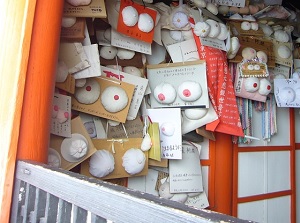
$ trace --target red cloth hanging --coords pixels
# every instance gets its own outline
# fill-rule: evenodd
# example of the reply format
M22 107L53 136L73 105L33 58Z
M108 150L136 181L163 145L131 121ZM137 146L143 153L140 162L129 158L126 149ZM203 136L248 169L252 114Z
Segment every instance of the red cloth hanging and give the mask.
M235 95L233 85L232 77L228 68L228 64L226 54L224 51L214 48L202 45L199 37L194 34L194 38L196 43L200 59L206 61L206 69L207 79L208 93L211 101L217 114L219 119L213 122L206 125L207 130L220 132L236 136L244 136L243 130L241 124Z

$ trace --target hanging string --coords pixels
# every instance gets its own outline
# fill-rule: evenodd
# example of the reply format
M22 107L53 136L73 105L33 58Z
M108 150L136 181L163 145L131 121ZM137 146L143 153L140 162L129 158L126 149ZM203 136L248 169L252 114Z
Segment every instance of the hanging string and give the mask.
M122 126L126 136L127 139L128 137L128 136L124 123L122 123Z
M114 154L115 152L116 154L115 149L114 143L117 142L123 145L123 143L129 141L128 139L109 139L106 141L112 142L112 151Z

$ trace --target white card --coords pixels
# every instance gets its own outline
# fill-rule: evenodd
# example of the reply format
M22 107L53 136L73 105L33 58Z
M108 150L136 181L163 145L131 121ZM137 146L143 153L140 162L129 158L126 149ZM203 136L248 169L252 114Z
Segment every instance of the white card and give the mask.
M89 114L80 112L79 115L83 124L86 129L88 134L89 134L90 138L95 138L97 137L97 133L93 119L93 116Z
M182 140L181 123L181 119L180 108L161 108L159 109L146 109L146 112L152 122L155 122L159 123L160 134L161 146L161 150L162 158L167 159L182 159Z
M184 41L170 45L167 46L168 51L173 62L173 63L177 62L181 62L198 60L200 59L199 56L196 44L194 39L191 39Z
M185 114L183 109L182 113L182 134L185 134L203 126L209 123L218 119L218 116L211 103L212 102L208 102L210 103L209 108L202 108L207 110L207 112L202 118L198 119L189 119Z
M51 121L51 126L50 133L60 136L65 137L71 137L71 97L69 96L56 93L54 93L53 104L53 109Z
M157 182L158 176L158 171L152 169L148 169L148 173L146 176L130 177L128 179L128 188L134 189L139 191L158 196L158 191L155 190Z
M170 192L173 193L202 192L203 190L202 173L201 168L199 152L197 147L191 143L183 142L182 147L182 160L169 160L169 166L170 188Z
M235 6L236 7L243 7L245 6L245 2L247 1L243 0L216 0L215 3L219 5Z
M103 66L101 66L102 75L105 77L110 78L114 78L118 80L123 81L127 83L133 84L135 87L134 93L132 98L127 117L128 120L132 120L136 118L138 112L147 88L148 84L148 79L136 76L117 70L113 69Z
M100 59L98 47L98 44L91 44L93 45L89 45L83 46L84 51L86 55L91 66L87 68L77 72L73 74L73 76L75 79L79 79L84 78L101 76Z
M191 207L193 207L201 209L205 208L209 206L209 202L206 194L204 190L203 192L202 192L198 195L194 197L188 197L187 202L186 200L185 204Z
M221 50L226 51L227 51L227 49L224 41L220 40L216 38L204 37L206 38L200 38L201 43L203 46L207 46Z
M104 119L96 116L94 116L93 121L94 121L97 133L97 139L105 139L107 138L107 134L102 121Z
M276 102L278 107L300 107L300 80L294 79L274 79L274 93Z
M146 54L151 54L151 43L149 43L132 38L121 34L112 28L111 31L111 45L115 46L116 47L122 48L138 52Z
M159 85L163 83L167 83L172 85L176 92L176 97L172 103L168 104L162 103L156 99L152 93L150 95L151 108L174 107L188 108L191 107L209 107L209 102L207 84L206 69L206 65L205 61L199 60L195 61L192 61L176 63L153 65L147 65L147 75L151 92L154 92L154 89ZM201 95L193 100L184 100L180 98L178 92L178 87L182 84L186 83L190 88L190 84L200 87L199 91L192 88L187 89L191 92L191 95L198 94L201 90Z
M90 36L88 30L87 23L85 23L85 26L84 31L85 37L82 43L83 46L87 46L92 44L91 41Z

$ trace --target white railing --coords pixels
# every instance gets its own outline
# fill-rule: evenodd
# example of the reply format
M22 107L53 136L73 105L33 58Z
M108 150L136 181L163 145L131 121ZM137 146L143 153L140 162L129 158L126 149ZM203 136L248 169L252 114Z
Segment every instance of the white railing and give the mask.
M96 223L113 222L140 223L144 222L167 223L182 222L187 223L198 222L203 223L224 222L250 222L218 213L205 210L194 209L178 202L168 200L113 184L71 172L41 164L31 162L19 161L17 162L11 218L11 223L22 222L39 222L43 223L62 222L83 223L87 222Z

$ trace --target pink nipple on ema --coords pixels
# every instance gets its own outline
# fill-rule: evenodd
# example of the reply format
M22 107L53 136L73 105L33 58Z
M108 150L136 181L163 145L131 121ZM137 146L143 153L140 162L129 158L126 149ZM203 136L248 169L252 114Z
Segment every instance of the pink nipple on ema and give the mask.
M190 90L186 89L183 90L183 95L186 97L190 97L191 95L191 94Z
M164 94L160 93L158 96L158 98L160 101L164 101L165 99L165 98Z

